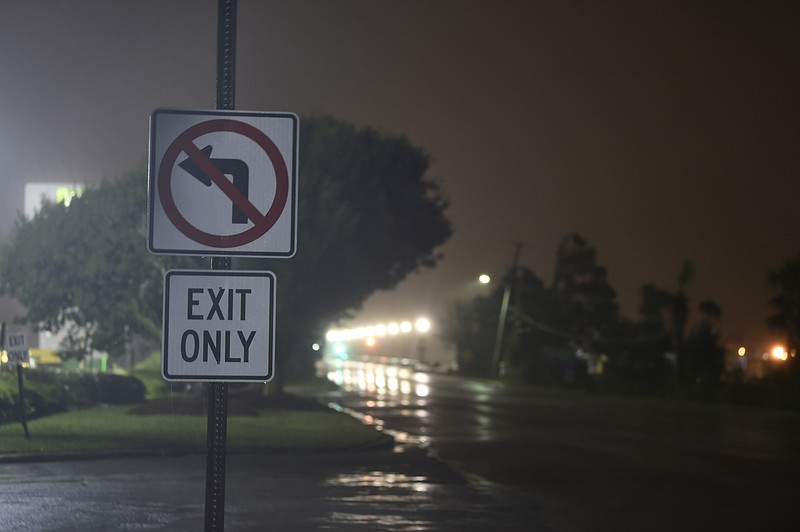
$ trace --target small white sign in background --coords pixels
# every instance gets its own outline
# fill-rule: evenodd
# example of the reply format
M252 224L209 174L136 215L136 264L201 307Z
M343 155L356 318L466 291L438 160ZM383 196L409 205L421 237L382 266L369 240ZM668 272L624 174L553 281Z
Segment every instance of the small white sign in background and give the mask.
M7 335L6 346L8 359L8 363L12 365L27 363L29 363L29 352L25 333L16 333Z

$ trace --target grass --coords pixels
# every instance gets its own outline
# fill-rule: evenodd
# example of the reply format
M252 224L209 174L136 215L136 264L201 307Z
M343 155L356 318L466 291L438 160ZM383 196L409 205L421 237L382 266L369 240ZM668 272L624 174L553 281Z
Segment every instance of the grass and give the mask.
M31 439L26 441L21 424L14 422L0 425L0 455L144 451L167 452L205 452L206 436L205 395L183 393L184 385L166 383L160 375L160 354L153 353L138 365L134 375L145 383L147 402L138 405L98 407L58 414L27 421ZM324 408L312 401L289 395L266 398L257 388L251 389L246 386L231 385L228 406L227 450L232 451L299 451L332 450L376 444L384 440L384 435L350 417ZM307 396L334 386L325 379L312 379L286 388L290 392Z
M0 454L21 454L126 451L203 452L206 444L206 417L193 415L133 415L127 405L94 408L49 416L28 422L31 440L25 440L22 428L17 422L0 426ZM227 448L231 451L288 451L332 450L379 443L383 435L347 416L324 410L288 410L271 408L262 410L255 416L228 416Z

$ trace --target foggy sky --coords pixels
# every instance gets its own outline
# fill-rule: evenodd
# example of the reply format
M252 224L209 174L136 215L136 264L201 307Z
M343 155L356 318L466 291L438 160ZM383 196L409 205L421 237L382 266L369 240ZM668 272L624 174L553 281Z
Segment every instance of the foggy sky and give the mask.
M762 323L767 313L766 273L800 250L796 207L800 184L800 5L795 2L705 2L285 1L239 0L236 108L326 114L407 137L432 155L431 176L439 181L450 199L455 235L444 248L446 258L437 269L411 278L394 291L373 296L359 317L361 322L437 311L449 299L474 295L473 278L484 271L498 277L511 261L515 241L524 242L521 262L549 282L558 239L575 230L596 247L628 316L634 316L641 284L650 282L673 289L683 260L692 260L698 272L688 291L694 303L711 297L723 307L723 337L733 342L765 339ZM6 237L21 206L25 181L97 181L120 175L146 159L149 114L155 107L214 108L217 1L0 0L0 238Z

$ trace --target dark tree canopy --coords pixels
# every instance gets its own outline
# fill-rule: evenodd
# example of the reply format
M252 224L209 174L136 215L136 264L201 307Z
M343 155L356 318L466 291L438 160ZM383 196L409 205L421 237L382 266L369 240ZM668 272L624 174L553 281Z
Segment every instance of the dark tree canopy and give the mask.
M160 334L161 286L166 267L197 262L186 258L171 259L149 255L144 247L146 172L142 168L113 181L107 181L72 200L69 206L59 203L45 203L32 219L20 217L0 254L0 288L3 293L17 298L26 308L24 319L42 329L54 331L66 327L68 334L68 350L81 354L92 348L109 351L113 355L121 354L131 334L157 339Z
M373 291L391 289L412 272L434 266L441 257L437 250L452 234L451 226L444 214L447 204L439 186L425 177L430 162L427 154L412 145L404 138L382 134L372 129L361 129L328 117L312 117L300 121L300 165L298 243L296 256L287 260L236 260L236 269L265 268L275 272L278 279L278 337L280 356L293 352L306 353L315 335L321 335L326 324L358 308Z
M579 233L565 235L557 247L553 280L547 285L531 271L521 266L507 273L501 285L496 286L492 294L456 304L445 332L456 347L462 371L468 374L486 374L490 367L503 290L511 289L508 324L504 333L502 358L510 370L526 381L544 384L569 381L574 382L599 383L617 390L656 393L674 390L677 381L690 393L706 393L719 383L724 352L717 325L723 311L715 302L707 300L698 303L699 318L686 333L690 301L685 289L694 271L691 263L685 262L677 279L677 290L668 291L649 283L641 291L640 320L629 320L622 316L605 268L599 264L596 250ZM682 363L681 371L677 374L677 363Z
M236 260L235 269L269 268L278 275L277 339L279 360L284 360L300 341L318 336L326 324L357 308L373 291L391 289L412 271L434 266L440 257L436 250L451 236L451 226L445 216L446 202L437 184L425 178L430 158L404 138L355 127L328 117L311 117L300 121L298 253L291 260ZM32 220L20 219L0 255L0 286L4 293L17 298L27 309L26 319L52 331L70 322L92 335L93 347L119 353L124 345L124 335L132 333L157 338L160 334L161 297L164 271L170 267L199 267L198 259L187 257L158 257L148 253L145 242L146 176L143 168L119 179L89 190L67 207L61 204L46 204Z
M560 327L572 334L576 342L583 344L587 348L591 348L591 339L603 336L609 325L619 318L619 310L615 291L609 282L606 268L598 264L596 250L579 234L573 233L564 237L559 244L556 257L556 263L552 289L560 305Z
M542 371L544 351L558 351L571 348L595 349L597 343L620 317L615 292L607 279L606 269L598 264L596 252L580 234L567 234L560 242L556 254L556 265L553 280L548 286L535 273L521 266L507 272L502 283L495 287L491 296L477 298L469 302L460 302L455 306L449 319L446 333L450 341L456 345L460 363L469 374L485 373L489 370L495 344L501 301L505 290L510 289L510 302L506 327L503 331L501 358L509 365L533 374Z
M769 286L775 291L775 295L770 299L772 313L767 320L768 325L774 330L784 334L788 343L788 349L800 349L800 255L787 260L781 267L769 272L767 278ZM792 362L799 366L800 363Z

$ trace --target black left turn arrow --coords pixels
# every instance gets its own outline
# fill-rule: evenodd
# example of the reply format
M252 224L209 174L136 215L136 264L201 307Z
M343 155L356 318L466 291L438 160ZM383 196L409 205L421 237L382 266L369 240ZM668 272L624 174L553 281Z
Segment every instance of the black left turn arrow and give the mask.
M248 195L249 187L249 169L247 165L244 161L237 159L211 158L212 146L209 145L199 151L223 174L232 176L232 183L244 197L249 199ZM190 156L177 165L194 177L203 184L209 187L212 185L212 179L199 166ZM244 224L248 223L248 219L244 212L234 203L232 205L232 224Z

